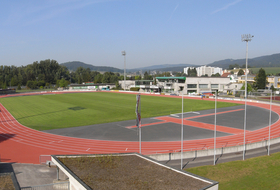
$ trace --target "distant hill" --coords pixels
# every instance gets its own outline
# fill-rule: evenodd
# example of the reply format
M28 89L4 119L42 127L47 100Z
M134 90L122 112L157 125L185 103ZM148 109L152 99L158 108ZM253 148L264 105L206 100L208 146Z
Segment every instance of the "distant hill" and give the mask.
M165 72L170 71L182 72L185 67L197 67L201 65L187 64L165 64L163 65L156 65L145 67L138 68L132 69L127 70L130 72L143 71L141 72L150 71L155 71L153 70Z
M255 57L257 58L248 59L248 65L252 67L280 67L280 52L279 54L274 54L265 56ZM210 64L207 64L207 66L218 67L220 67L224 69L228 69L229 65L232 65L237 64L241 66L245 64L246 63L246 59L245 58L243 59L235 59L237 60L231 59L227 59L219 61L216 61Z
M164 64L162 65L155 65L146 67L142 67L133 69L127 69L127 73L132 72L143 71L141 72L150 71L160 71L164 72L171 71L182 72L185 67L198 67L202 65L186 64ZM248 59L248 65L251 67L257 67L255 68L264 67L280 67L280 52L279 54L275 54L271 55L256 57L257 58ZM93 71L106 72L118 72L123 73L123 69L119 69L114 67L99 66L95 66L81 62L77 61L71 61L73 62L68 62L60 64L65 66L69 69L75 71L78 67L89 68ZM244 65L246 62L245 58L243 59L228 59L212 62L214 63L206 64L208 66L216 67L220 67L224 69L228 69L230 64L231 65L237 64L240 66Z
M66 67L70 70L76 71L75 70L79 67L88 68L93 71L106 72L123 72L123 70L117 68L104 66L95 66L81 62L77 61L73 61L71 62L62 63L59 65L62 65Z

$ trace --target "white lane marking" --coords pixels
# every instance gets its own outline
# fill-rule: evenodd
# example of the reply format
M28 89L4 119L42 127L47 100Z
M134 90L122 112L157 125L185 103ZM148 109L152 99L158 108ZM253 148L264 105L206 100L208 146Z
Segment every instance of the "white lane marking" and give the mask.
M91 149L89 148L85 151L89 151Z
M127 147L125 151L129 150L128 149Z

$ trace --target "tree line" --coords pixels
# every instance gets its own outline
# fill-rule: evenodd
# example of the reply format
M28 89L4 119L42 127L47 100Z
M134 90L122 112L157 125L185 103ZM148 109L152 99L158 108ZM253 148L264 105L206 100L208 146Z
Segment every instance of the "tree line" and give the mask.
M5 89L10 86L15 87L16 85L19 90L22 85L32 89L41 88L50 88L55 85L57 87L66 87L68 84L73 83L82 84L83 82L104 83L115 83L119 80L123 80L123 76L118 73L106 72L102 74L102 73L96 71L92 71L88 68L79 67L76 71L71 71L67 69L67 67L60 65L57 61L48 59L39 62L37 61L32 64L25 66L15 67L17 66L0 66L0 88ZM127 81L132 78L127 77Z

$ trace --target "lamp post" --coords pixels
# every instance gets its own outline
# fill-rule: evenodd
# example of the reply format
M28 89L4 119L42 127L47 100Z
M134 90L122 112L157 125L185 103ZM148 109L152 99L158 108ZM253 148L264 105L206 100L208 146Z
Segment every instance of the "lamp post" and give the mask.
M245 145L246 141L245 143L246 135L246 120L247 98L247 73L248 57L248 42L251 41L254 36L253 36L250 34L245 34L241 36L241 38L242 42L246 41L246 61L245 78L245 97L244 95L245 100L245 104L244 121L244 142L243 157L243 161L245 158L245 154L246 146Z
M126 53L127 52L123 51L121 52L124 57L124 92L126 89Z

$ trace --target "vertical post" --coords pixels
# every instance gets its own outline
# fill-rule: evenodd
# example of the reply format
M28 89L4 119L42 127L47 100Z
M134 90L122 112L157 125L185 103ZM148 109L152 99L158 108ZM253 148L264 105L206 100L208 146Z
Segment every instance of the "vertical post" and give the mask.
M247 115L246 117L247 109L247 67L248 51L248 41L246 41L246 62L245 77L245 96L244 94L245 102L244 118L244 140L243 155L243 160L245 160L246 143L246 119Z
M139 137L139 154L141 154L141 98L140 93L136 95L136 111L135 109L136 117L136 121L137 129Z
M181 169L183 169L183 90L182 92L182 116L181 120L182 118L181 125Z
M57 179L59 182L59 168L57 166Z
M141 154L141 120L140 118L139 124L139 151L140 149L139 153ZM139 94L139 100L140 112L140 116L141 118L141 99Z
M272 95L273 91L271 89L270 103L270 107L269 122L269 132L268 147L268 155L270 155L270 140L271 126L271 115L272 101Z
M249 35L251 34L246 34L241 36L241 40L246 42L246 62L245 79L245 104L244 121L244 143L243 156L243 160L245 160L246 143L246 120L247 104L247 73L248 57L248 42L251 41L254 36Z
M216 162L216 120L217 106L217 91L216 89L215 100L215 115L214 119L215 117L214 122L214 166Z
M126 52L124 51L122 51L122 55L124 56L124 91L126 91Z

